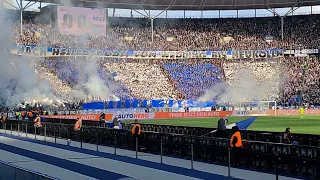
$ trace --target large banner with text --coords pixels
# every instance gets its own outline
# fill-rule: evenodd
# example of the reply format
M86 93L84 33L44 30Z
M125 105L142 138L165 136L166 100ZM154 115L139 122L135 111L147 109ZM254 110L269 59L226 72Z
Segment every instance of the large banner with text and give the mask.
M197 112L167 112L145 113L121 113L105 114L105 119L107 120L111 120L117 116L119 117L117 118L124 120L145 119L168 119L189 118L203 118L218 117L222 117L233 114L232 113L232 111L201 111ZM42 116L42 117L50 119L73 119L80 118L84 120L97 121L99 121L100 114L73 114L71 115L56 115Z
M10 50L11 53L19 55L26 55L39 57L72 56L81 56L102 57L117 58L121 58L156 59L192 59L197 58L202 59L219 58L234 59L257 58L268 58L283 57L285 51L281 49L257 50L238 50L216 51L145 51L123 50L113 50L97 49L75 48L71 48L39 47L35 46L15 45Z

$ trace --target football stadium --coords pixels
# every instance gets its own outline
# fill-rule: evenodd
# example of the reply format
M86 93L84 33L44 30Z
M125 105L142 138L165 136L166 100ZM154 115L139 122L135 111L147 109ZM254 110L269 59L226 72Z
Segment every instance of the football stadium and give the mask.
M47 180L91 179L114 180L179 180L196 179L215 180L234 179L238 180L320 179L320 0L257 0L253 1L237 0L92 0L0 0L0 6L0 114L0 180L14 179Z

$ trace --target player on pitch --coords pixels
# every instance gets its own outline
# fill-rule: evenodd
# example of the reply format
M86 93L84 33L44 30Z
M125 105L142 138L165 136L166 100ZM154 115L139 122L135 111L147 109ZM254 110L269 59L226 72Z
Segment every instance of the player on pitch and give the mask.
M300 118L303 119L305 111L304 107L302 106L299 108Z

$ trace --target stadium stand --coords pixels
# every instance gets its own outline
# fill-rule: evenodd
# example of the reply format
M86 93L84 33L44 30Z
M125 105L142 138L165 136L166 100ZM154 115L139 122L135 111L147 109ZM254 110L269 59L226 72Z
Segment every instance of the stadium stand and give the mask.
M177 63L172 63L168 62L163 64L164 68L169 72L171 80L175 82L175 86L183 93L186 94L186 99L196 99L202 95L203 95L204 91L214 85L214 84L223 80L222 72L220 67L211 62L207 60L193 60L195 61L189 60L191 61L184 61Z
M101 48L132 50L206 50L210 49L223 50L231 49L235 50L240 49L301 48L317 48L319 44L318 36L319 30L319 15L301 16L284 17L284 37L282 41L279 34L281 27L280 19L276 17L261 18L221 19L156 19L154 27L154 42L151 41L149 20L142 18L110 18L108 33L106 37L63 35L51 25L39 23L37 18L27 19L23 26L24 32L21 37L19 33L19 27L17 23L12 23L12 35L17 44L58 47L78 47ZM197 99L210 87L218 82L225 81L231 85L236 79L234 74L239 70L238 61L225 61L221 59L217 59L213 62L201 60L191 60L187 63L175 62L169 62L165 60L141 60L131 61L104 59L99 71L108 86L114 87L113 92L121 99ZM286 57L282 59L275 59L240 61L241 65L257 80L257 84L264 82L264 86L272 87L262 94L262 100L277 100L280 106L298 106L303 82L304 102L309 105L319 105L319 98L315 96L319 92L318 88L319 57L315 56L308 60L308 69L304 71L302 65L306 59L302 57ZM43 64L48 75L56 78L49 80L52 84L61 84L59 92L67 94L78 82L76 78L81 71L70 64L74 58L51 58ZM272 37L272 41L266 41L266 36ZM68 68L68 72L62 70ZM123 37L130 37L129 40Z

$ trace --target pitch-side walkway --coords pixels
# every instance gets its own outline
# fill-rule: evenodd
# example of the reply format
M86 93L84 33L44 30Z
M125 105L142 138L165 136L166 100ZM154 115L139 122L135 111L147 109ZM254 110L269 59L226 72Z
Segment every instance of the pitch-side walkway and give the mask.
M67 141L62 139L58 139L55 145L54 138L39 136L35 137L33 134L28 134L26 139L26 134L15 132L5 131L0 129L0 156L1 160L23 168L38 172L60 179L75 179L79 180L92 179L104 179L108 180L129 179L154 180L190 180L195 179L221 180L227 179L228 170L227 167L199 162L194 162L194 169L190 169L191 165L190 161L186 160L169 157L163 157L163 163L160 163L160 156L151 154L143 153L138 153L138 159L135 158L135 152L129 150L117 149L117 153L115 156L113 147L98 146L99 151L96 151L97 146L92 144L83 143L83 149L80 148L80 143L72 141L71 146L67 146ZM259 180L271 180L276 179L275 175L239 169L231 168L231 175L234 179ZM295 179L281 176L278 179Z

